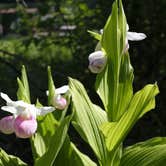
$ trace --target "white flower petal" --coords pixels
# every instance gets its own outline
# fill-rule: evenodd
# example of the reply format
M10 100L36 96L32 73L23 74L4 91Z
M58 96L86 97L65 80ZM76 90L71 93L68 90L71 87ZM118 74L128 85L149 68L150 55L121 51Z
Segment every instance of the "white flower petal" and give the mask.
M43 107L39 108L36 108L36 114L37 116L41 115L45 115L46 114L54 111L56 109L53 107Z
M13 102L12 101L8 96L8 95L1 92L0 95L7 103Z
M9 112L13 114L17 114L17 109L15 107L9 106L2 106L1 109L5 111Z
M146 38L146 35L143 33L131 32L127 32L127 39L131 41L138 41L142 40Z
M25 107L24 108L30 105L30 104L24 102L20 100L18 101L12 101L8 96L8 95L1 92L0 94L3 99L7 102L7 106L19 107L17 106L21 107Z
M103 34L103 29L100 29L100 34Z
M129 25L127 23L126 28L126 30L129 31Z
M47 89L46 94L47 97L49 95L49 91Z
M96 51L90 54L88 58L89 61L93 61L95 59L100 59L104 57L105 57L104 52L100 50L98 51Z
M69 86L67 85L65 85L61 87L56 89L55 92L57 94L64 94L69 90Z
M31 106L32 105L24 102L25 101L20 100L18 101L13 101L12 104L13 107L19 107L26 108Z

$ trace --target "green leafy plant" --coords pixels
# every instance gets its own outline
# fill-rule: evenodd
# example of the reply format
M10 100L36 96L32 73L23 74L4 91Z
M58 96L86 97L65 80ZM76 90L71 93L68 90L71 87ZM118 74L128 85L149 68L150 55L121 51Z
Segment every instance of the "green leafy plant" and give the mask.
M112 166L121 165L138 165L142 166L151 164L158 165L163 165L165 162L164 142L165 138L153 138L153 140L146 141L137 145L137 144L127 148L123 148L123 142L129 132L137 121L146 113L155 107L155 97L159 92L157 84L150 84L134 94L132 84L134 75L133 74L133 69L130 62L130 57L128 51L126 48L127 30L127 23L123 8L121 1L115 1L113 5L112 12L105 25L102 34L89 31L97 40L99 40L97 47L105 54L107 61L105 68L97 74L96 81L96 91L103 102L104 110L92 103L89 98L82 84L76 80L70 79L70 85L72 98L73 110L75 112L73 120L73 124L80 135L91 147L97 157L99 165L107 166L114 165ZM163 149L162 153L154 154L159 150ZM155 149L153 155L152 154L152 149ZM100 55L96 55L97 59ZM151 144L154 140L155 144ZM97 66L100 67L101 63ZM102 55L100 61L103 58Z
M121 0L116 0L113 5L112 12L105 25L102 33L99 34L95 32L89 31L98 41L95 52L89 56L90 65L89 67L92 72L97 73L95 88L103 104L102 108L91 101L83 85L75 79L69 78L69 91L63 97L63 93L67 87L59 88L64 91L62 93L55 87L51 72L51 68L48 66L48 101L49 107L44 107L37 98L35 106L31 104L29 85L25 67L22 67L21 79L17 78L18 86L17 97L19 101L13 101L6 95L1 93L1 97L7 101L7 105L1 108L15 114L13 115L17 120L17 116L23 116L27 120L34 113L31 109L36 111L34 117L39 128L29 135L30 139L34 162L34 166L74 166L72 165L81 166L151 166L149 165L159 166L164 165L166 161L166 138L158 137L127 147L123 147L124 140L136 122L146 113L155 108L155 97L159 92L157 84L149 84L137 92L133 92L133 77L134 79L133 69L130 62L130 57L128 51L129 45L127 41L136 37L139 40L145 38L145 34L140 34L128 32L127 23ZM89 144L96 157L97 161L93 161L90 157L82 153L70 139L68 132L70 121L74 127L84 141ZM15 156L9 155L0 149L0 165L28 165ZM63 110L60 110L56 102L61 97L67 101ZM5 125L1 123L0 127L4 127ZM68 109L69 104L72 110Z

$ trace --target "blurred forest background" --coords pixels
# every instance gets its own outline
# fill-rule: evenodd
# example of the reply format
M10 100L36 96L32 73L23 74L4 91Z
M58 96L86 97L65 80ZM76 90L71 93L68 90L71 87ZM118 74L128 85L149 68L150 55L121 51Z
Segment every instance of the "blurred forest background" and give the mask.
M21 65L25 65L28 73L32 100L34 103L37 96L43 104L47 104L45 92L47 89L47 66L51 65L56 87L59 87L67 83L67 76L79 79L84 84L92 100L99 105L99 99L94 90L95 75L90 73L88 69L88 55L93 52L97 41L88 34L87 30L91 30L99 32L103 27L110 13L113 0L60 0L7 0L1 0L0 3L0 91L8 94L13 100L16 99L17 84L16 79L20 74ZM134 82L134 91L142 88L145 84L157 82L161 93L157 96L156 109L147 114L143 119L138 122L125 141L125 145L130 145L136 142L141 141L156 136L166 136L166 125L165 121L166 117L165 105L166 97L166 46L166 0L141 0L137 1L133 0L123 0L124 8L131 31L142 32L148 36L144 41L138 42L130 42L130 48L129 50L132 64L134 68L135 77ZM29 141L16 138L15 135L6 136L0 133L0 147L7 151L8 153L16 155L31 165L32 159ZM91 149L82 142L71 126L70 132L72 140L77 143L81 150L91 155ZM1 111L0 119L6 114ZM1 99L0 105L6 104Z

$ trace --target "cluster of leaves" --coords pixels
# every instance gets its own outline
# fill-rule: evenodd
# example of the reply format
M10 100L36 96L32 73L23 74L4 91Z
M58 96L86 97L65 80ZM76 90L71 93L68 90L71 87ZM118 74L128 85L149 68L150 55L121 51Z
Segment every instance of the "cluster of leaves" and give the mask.
M91 34L100 41L102 51L107 55L107 64L104 70L96 76L96 91L102 100L104 109L92 103L84 87L79 81L69 78L72 112L67 114L67 108L62 112L56 112L48 114L47 116L38 118L39 123L37 132L31 139L31 143L35 166L49 165L48 166L56 165L73 166L71 165L84 166L98 166L96 165L106 166L110 165L115 166L146 166L151 165L158 166L163 165L166 161L166 138L159 137L124 148L123 146L123 142L129 132L137 121L146 113L155 107L155 96L159 93L157 84L149 84L134 94L132 86L133 80L133 69L130 63L130 58L128 52L124 52L126 37L126 26L127 24L121 1L116 0L113 5L112 9L112 13L105 24L103 34L101 35L94 32ZM80 135L82 139L90 145L97 159L96 163L86 155L79 151L75 145L70 140L68 133L68 129L70 121ZM28 103L31 102L28 82L25 69L23 66L22 71L22 77L17 79L19 87L17 94L18 100L22 100ZM3 165L6 164L17 163L17 165L26 165L26 163L22 162L19 158L6 154L2 149L0 154L2 159L0 161ZM49 92L48 101L49 104L55 90L55 86L52 77L50 68L48 66L48 88ZM43 105L37 100L36 104L39 108ZM68 101L70 100L69 96Z

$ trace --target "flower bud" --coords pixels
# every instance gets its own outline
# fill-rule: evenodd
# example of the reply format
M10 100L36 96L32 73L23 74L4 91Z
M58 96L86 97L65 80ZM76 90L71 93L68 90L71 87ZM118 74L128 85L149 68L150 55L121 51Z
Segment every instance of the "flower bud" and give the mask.
M60 95L58 95L54 98L53 105L54 107L60 110L66 109L64 108L67 106L67 102L65 98Z
M16 136L20 138L28 138L30 137L36 132L37 128L37 123L36 119L32 116L29 118L22 117L20 114L19 117L18 115L14 122L14 128Z
M5 134L12 134L14 131L14 117L12 116L7 116L3 118L0 120L0 131Z
M90 54L88 60L89 58L89 65L88 67L92 73L100 73L104 68L106 64L107 59L103 52L101 51L96 51Z

